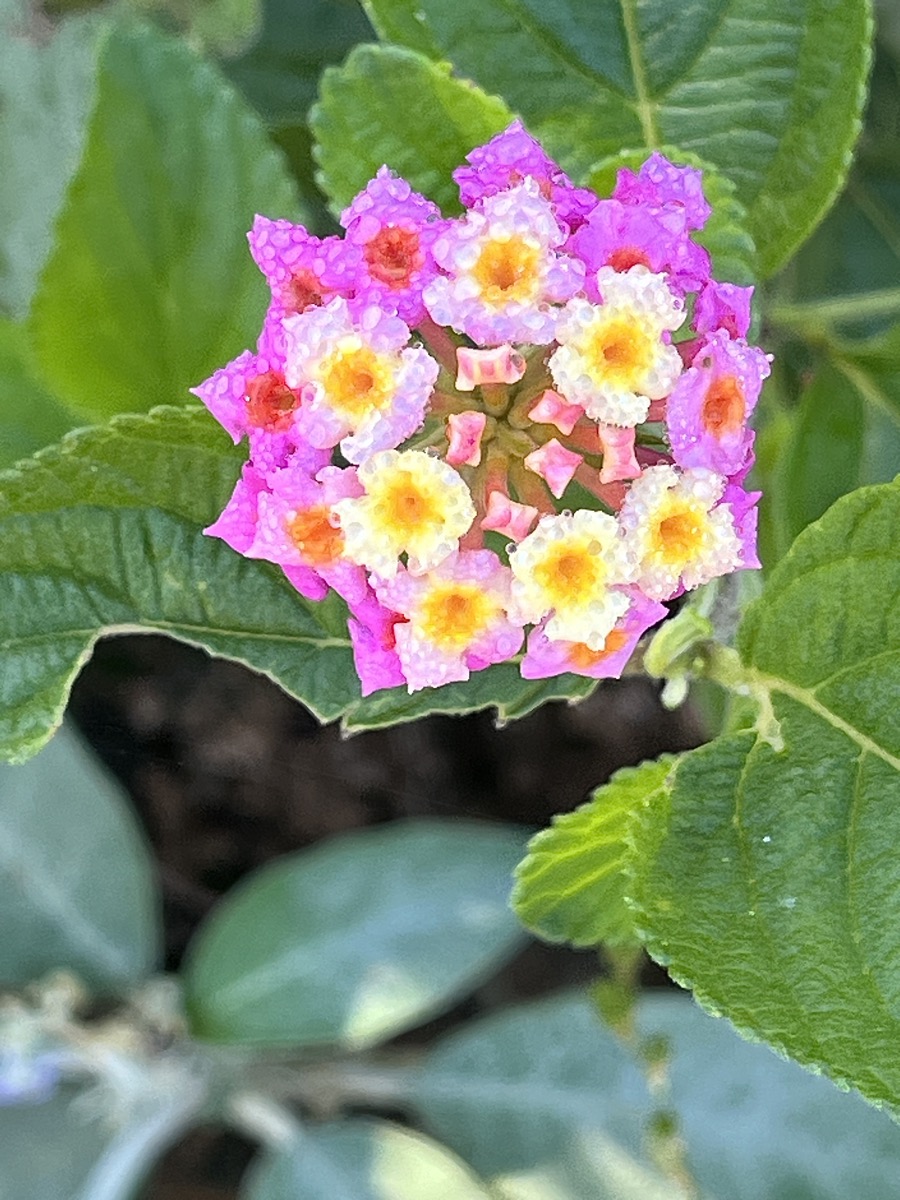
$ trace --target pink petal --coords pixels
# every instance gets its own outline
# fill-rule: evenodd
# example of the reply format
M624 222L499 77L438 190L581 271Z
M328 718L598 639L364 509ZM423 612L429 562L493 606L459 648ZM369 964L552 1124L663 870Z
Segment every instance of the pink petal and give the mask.
M530 531L538 515L538 508L517 503L500 491L491 491L488 497L487 513L481 522L481 528L488 531L495 531L509 537L516 542L521 541Z
M571 433L578 421L584 414L584 410L581 406L568 404L560 394L551 389L547 389L541 395L528 414L533 421L555 425L566 437Z
M521 379L525 372L526 362L523 356L507 344L489 349L480 349L461 347L457 350L458 372L456 382L457 389L461 391L472 391L482 383L513 383Z
M524 459L525 468L543 477L554 497L560 498L583 460L582 456L565 448L556 439L552 439Z

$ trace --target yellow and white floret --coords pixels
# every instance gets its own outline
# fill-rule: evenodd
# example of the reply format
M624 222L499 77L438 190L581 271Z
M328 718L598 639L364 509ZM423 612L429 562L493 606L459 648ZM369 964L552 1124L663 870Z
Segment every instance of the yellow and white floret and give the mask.
M513 573L511 611L525 623L537 623L549 615L544 629L548 638L586 644L592 650L601 650L613 627L629 608L630 598L614 588L632 583L635 572L615 518L596 511L581 510L576 512L544 516L536 528L510 552L510 565Z
M357 477L365 492L361 497L342 500L333 506L344 536L344 553L347 558L388 580L396 574L400 555L407 555L407 569L413 575L422 574L434 568L459 547L459 539L470 527L476 514L471 495L462 477L447 463L422 451L387 450L374 454L359 467Z
M724 477L704 468L677 471L673 466L661 465L646 469L631 485L619 515L619 520L638 569L636 582L646 595L657 601L669 599L683 589L690 590L714 578L745 566L741 539L736 529L730 503L718 504L728 483Z
M556 389L572 404L581 405L590 418L614 426L633 426L647 419L650 401L668 396L684 367L676 349L664 339L665 332L679 329L685 317L683 300L671 292L664 277L639 265L619 274L610 267L602 267L596 276L603 303L595 304L580 296L568 302L555 330L559 346L548 361Z

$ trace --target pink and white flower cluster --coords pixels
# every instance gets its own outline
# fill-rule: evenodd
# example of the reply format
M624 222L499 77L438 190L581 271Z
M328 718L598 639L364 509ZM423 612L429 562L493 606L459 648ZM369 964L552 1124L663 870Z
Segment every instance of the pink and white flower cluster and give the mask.
M756 494L745 490L755 436L747 424L769 370L769 357L747 341L752 289L714 281L708 254L693 237L710 216L699 171L653 154L637 173L621 170L611 199L575 186L517 121L455 172L465 212L451 219L384 166L342 214L343 237L318 238L291 222L258 217L249 236L252 255L270 286L271 300L258 343L200 385L195 391L236 442L248 438L249 458L225 511L208 530L245 556L276 562L303 597L319 601L333 588L349 606L348 627L363 693L402 684L412 691L462 680L492 664L514 659L527 679L567 673L618 677L643 633L667 614L664 602L731 571L756 566Z

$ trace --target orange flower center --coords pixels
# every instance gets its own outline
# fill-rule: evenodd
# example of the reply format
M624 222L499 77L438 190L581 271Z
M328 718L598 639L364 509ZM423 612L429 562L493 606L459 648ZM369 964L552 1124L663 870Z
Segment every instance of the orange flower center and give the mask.
M540 257L538 248L518 237L490 239L483 247L473 270L473 276L482 289L482 298L485 303L498 307L510 301L525 301L531 298L536 290Z
M256 377L248 383L246 416L250 425L271 432L285 432L290 428L292 415L299 403L298 397L287 385L282 374L275 371L268 371Z
M703 404L701 417L704 427L713 434L719 436L737 431L743 423L745 416L745 400L743 391L735 375L725 375L715 380L708 390Z
M395 290L401 289L409 286L413 274L422 268L424 261L418 231L395 226L385 226L365 247L364 256L371 276Z
M321 288L320 282L314 272L308 269L301 269L296 272L283 290L283 299L286 305L291 311L302 313L308 308L320 306L324 301L325 295Z
M613 251L607 261L607 265L617 272L625 272L637 265L650 268L650 261L646 254L635 246L625 246Z
M585 643L577 643L572 646L568 656L570 665L579 670L586 670L595 666L608 656L620 650L627 643L629 635L621 629L612 629L606 638L603 647L597 651L591 650Z
M707 522L704 515L689 509L683 509L673 513L659 521L655 537L657 551L665 562L672 564L689 562L697 553L706 532Z
M331 562L340 557L343 550L343 537L341 531L332 524L330 518L330 509L326 506L316 506L299 512L288 524L288 533L293 543L309 565L320 566Z
M426 598L422 608L421 629L426 638L442 648L458 651L469 644L485 628L495 608L483 591L473 584L451 584L437 588Z

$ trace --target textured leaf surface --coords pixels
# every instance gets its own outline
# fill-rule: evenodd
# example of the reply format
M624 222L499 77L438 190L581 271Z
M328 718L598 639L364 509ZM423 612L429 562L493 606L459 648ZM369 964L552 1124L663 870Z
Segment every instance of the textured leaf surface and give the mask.
M320 99L310 115L316 143L315 153L320 166L319 182L330 198L334 210L338 213L385 163L449 213L460 211L457 189L450 176L472 147L485 141L507 125L513 116L502 100L451 74L448 65L434 62L410 50L393 47L363 46L356 48L342 67L328 69L322 78ZM409 113L417 114L414 123L409 122Z
M513 904L518 916L535 934L552 941L566 941L578 946L634 941L633 917L625 905L626 880L624 870L627 854L627 838L631 812L638 804L664 787L671 760L665 759L617 772L609 783L597 791L591 801L573 812L555 816L551 827L538 833L529 844L528 855L518 868Z
M71 683L100 634L125 630L167 633L221 655L242 661L269 675L325 719L337 717L358 696L343 617L333 605L305 603L276 568L242 558L216 539L205 538L200 530L218 515L238 476L240 455L204 411L170 409L145 417L123 417L107 428L75 434L20 469L0 475L0 649L4 667L0 681L0 744L6 757L21 758L37 750L60 720Z
M894 846L900 833L900 729L896 717L900 683L900 571L896 535L900 514L900 484L861 489L840 501L801 535L744 618L737 644L751 682L769 696L773 710L766 739L752 732L725 737L680 759L669 793L649 803L635 832L636 923L653 953L709 1007L730 1017L739 1028L892 1108L900 1105L900 1071L892 1048L900 1034L899 886Z
M489 1194L463 1164L435 1142L383 1121L368 1120L329 1124L298 1134L298 1140L254 1166L241 1189L241 1200L489 1200Z
M31 317L36 354L48 382L63 401L90 417L100 418L188 398L188 389L255 342L268 301L265 284L248 254L245 235L256 211L291 217L296 200L286 169L255 117L212 67L194 56L183 44L151 31L118 29L107 41L99 69L98 93L83 158L58 223L56 247L43 274Z
M67 21L50 37L33 8L23 0L7 0L0 10L0 34L3 40L0 56L0 253L0 310L20 319L25 315L41 268L51 248L54 223L68 183L77 168L94 95L97 57L104 38L104 26L94 18L75 18Z
M0 948L0 985L21 986L53 970L70 969L98 989L119 989L141 980L156 964L159 939L157 900L150 857L124 794L69 730L63 729L37 758L22 766L0 765L0 906L4 915L4 934ZM98 886L97 869L102 869L102 887Z
M714 164L736 183L740 200L747 206L764 274L783 264L824 215L845 177L863 103L871 33L870 6L862 0L810 0L800 5L781 0L696 0L687 7L664 0L515 0L368 0L375 24L386 34L422 49L428 37L459 71L505 99L570 170L581 176L597 161L626 147L677 145Z
M358 1047L375 1044L443 1010L504 961L520 944L521 932L508 906L510 875L524 843L519 831L485 825L420 821L340 837L267 867L229 897L201 930L193 946L186 978L188 1002L196 1032L207 1039L243 1043L311 1045L329 1043Z

